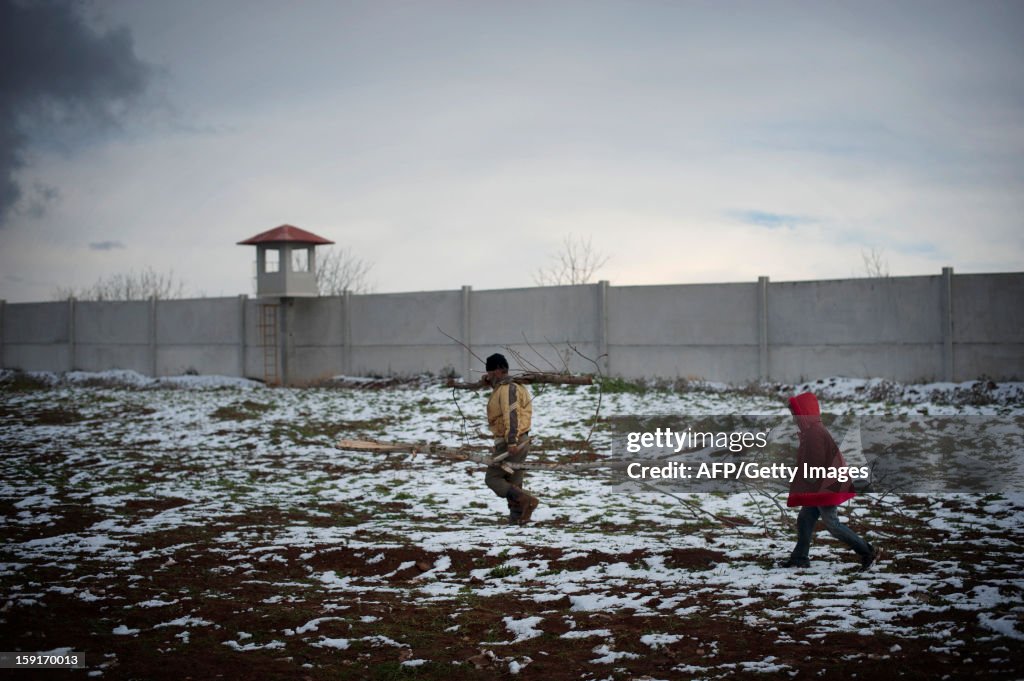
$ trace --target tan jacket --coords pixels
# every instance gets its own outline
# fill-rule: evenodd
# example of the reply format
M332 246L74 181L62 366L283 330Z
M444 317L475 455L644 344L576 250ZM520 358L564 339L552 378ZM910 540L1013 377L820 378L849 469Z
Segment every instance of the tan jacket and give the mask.
M496 386L488 402L487 411L488 422L496 440L502 440L508 443L517 443L522 435L530 430L532 415L532 396L526 387L515 383L507 377Z

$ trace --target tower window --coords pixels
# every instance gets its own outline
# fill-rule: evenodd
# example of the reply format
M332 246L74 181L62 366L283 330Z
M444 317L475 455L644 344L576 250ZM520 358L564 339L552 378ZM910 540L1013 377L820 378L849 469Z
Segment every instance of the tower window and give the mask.
M280 250L277 248L269 248L264 251L264 272L269 273L276 273L280 271Z

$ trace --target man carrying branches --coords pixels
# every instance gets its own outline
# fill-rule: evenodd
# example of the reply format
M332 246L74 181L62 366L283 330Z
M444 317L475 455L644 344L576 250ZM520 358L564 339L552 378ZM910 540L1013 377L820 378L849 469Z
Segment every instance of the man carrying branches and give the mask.
M521 469L510 472L501 466L501 462L520 463L524 461L529 451L529 432L532 416L532 396L525 386L515 383L508 374L509 365L507 360L502 354L496 353L488 356L485 362L486 374L484 381L494 388L487 407L488 422L495 440L495 462L488 466L485 477L485 483L497 496L507 499L509 511L509 524L526 524L539 503L538 499L522 489L525 471Z

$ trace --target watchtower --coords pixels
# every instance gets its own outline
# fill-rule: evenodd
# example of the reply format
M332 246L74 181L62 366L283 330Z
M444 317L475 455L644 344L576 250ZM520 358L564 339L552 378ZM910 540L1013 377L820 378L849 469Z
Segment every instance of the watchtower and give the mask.
M255 245L257 249L257 296L265 301L258 304L257 331L263 356L263 379L269 385L288 384L288 361L290 349L289 317L296 297L317 297L315 246L335 243L329 240L294 226L285 224L256 235L237 244L242 245Z
M238 243L238 245L255 245L257 249L257 297L317 297L315 246L334 244L334 242L294 226L285 224L256 235Z

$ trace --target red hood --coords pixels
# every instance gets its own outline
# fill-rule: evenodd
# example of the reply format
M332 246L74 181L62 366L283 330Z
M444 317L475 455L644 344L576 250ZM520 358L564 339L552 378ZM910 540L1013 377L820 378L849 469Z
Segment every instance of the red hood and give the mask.
M816 395L810 392L806 392L789 398L789 407L792 414L799 416L820 416L820 408Z
M831 467L845 467L846 463L834 441L821 424L820 407L816 397L813 393L807 392L789 398L789 407L799 427L801 444L798 454L798 464ZM850 482L840 483L832 477L822 480L810 480L803 477L802 473L791 483L787 506L836 506L854 497L853 486ZM822 437L807 437L811 429L819 429Z
M806 392L789 398L789 407L792 414L797 417L796 420L801 431L805 430L812 424L816 422L820 422L820 407L816 396L810 392Z

